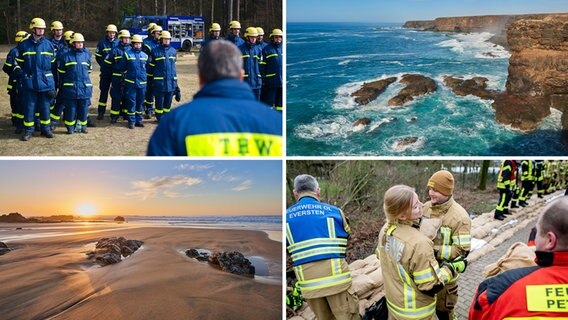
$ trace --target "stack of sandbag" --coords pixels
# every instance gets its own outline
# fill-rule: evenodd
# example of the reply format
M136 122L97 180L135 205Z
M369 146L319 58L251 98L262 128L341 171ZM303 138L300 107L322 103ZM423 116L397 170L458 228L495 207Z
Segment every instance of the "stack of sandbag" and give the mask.
M352 288L359 299L359 306L360 314L364 314L365 309L372 305L375 302L381 299L384 294L383 283L384 283L379 261L376 256L373 254L362 260L353 261L349 266L353 280L352 284Z

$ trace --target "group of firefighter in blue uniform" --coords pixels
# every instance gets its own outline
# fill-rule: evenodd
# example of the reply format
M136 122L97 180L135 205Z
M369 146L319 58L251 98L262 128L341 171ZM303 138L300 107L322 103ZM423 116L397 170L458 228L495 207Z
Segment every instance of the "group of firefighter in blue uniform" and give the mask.
M10 50L2 70L9 75L8 90L12 115L12 123L23 141L28 141L36 130L49 139L54 137L53 132L60 123L64 123L68 134L88 132L87 127L96 125L95 121L89 118L89 108L93 91L90 75L93 65L90 51L85 47L83 34L70 31L63 32L63 25L59 20L51 23L52 38L46 39L44 34L47 26L42 18L33 18L29 26L30 32L18 31L15 38L17 46ZM170 44L172 38L170 32L151 22L147 27L148 37L143 39L141 35L131 35L128 30L119 30L111 23L106 28L106 36L98 43L94 56L100 68L100 93L97 109L97 120L103 120L107 112L109 91L111 98L109 112L111 125L122 118L128 122L128 128L143 127L143 119L155 117L157 121L170 111L173 99L181 101L181 90L178 84L176 66L177 52ZM226 39L239 47L243 56L244 81L249 84L256 98L276 110L282 111L282 30L274 29L270 35L271 43L263 42L263 28L248 27L244 35L245 41L240 36L240 22L232 21L229 26L230 32ZM222 39L220 35L221 29L219 23L212 23L209 38L202 44L203 48L215 40Z

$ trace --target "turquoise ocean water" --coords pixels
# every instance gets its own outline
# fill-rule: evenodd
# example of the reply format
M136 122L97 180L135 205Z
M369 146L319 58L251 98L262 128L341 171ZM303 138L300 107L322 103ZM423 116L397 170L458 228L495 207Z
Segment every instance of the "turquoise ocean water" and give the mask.
M456 96L442 83L445 75L467 77L480 76L488 78L488 88L504 91L506 82L509 54L505 49L487 41L492 35L488 33L463 34L424 32L401 28L400 24L340 23L288 23L287 28L287 156L360 155L395 156L539 155L544 156L568 154L560 138L560 112L555 110L534 133L523 133L496 122L491 102L471 96L464 97ZM403 88L403 84L393 83L379 98L365 106L358 106L350 96L362 83L393 76L399 77L406 73L418 73L433 78L439 87L437 93L420 97L404 107L390 108L386 102ZM418 137L418 141L409 148L395 147L395 141L406 137ZM354 127L353 123L364 116L372 120L371 125Z

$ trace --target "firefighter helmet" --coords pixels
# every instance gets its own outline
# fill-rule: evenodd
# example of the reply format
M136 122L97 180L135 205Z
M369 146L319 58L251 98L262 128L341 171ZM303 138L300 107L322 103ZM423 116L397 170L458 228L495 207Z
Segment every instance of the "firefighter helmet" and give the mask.
M161 26L157 25L152 29L152 35L155 32L162 32L163 30L163 28Z
M210 32L215 31L221 31L221 28L219 24L217 23L212 23L211 28L209 30Z
M108 24L106 28L106 32L118 32L118 30L116 26L117 25L112 24Z
M270 33L270 37L277 36L283 37L283 33L281 29L273 29L271 35Z
M160 41L162 39L171 39L172 37L171 38L171 33L168 31L162 31L159 37Z
M73 38L74 31L69 30L64 33L64 37L66 41L71 42L72 36Z
M153 29L155 28L156 24L157 23L152 22L148 24L147 29L147 33L150 34L151 34Z
M74 33L71 38L70 43L79 42L85 42L84 36L80 33Z
M131 43L142 43L143 41L142 36L137 34L135 35L133 35L131 39Z
M231 21L229 25L229 29L241 29L241 25L239 21Z
M129 31L125 29L124 29L120 30L120 31L118 35L118 38L124 38L122 37L128 38L132 37L131 36Z
M50 30L52 31L56 30L60 30L64 28L62 23L59 21L54 21L51 23L51 27Z
M263 28L259 27L256 27L257 32L259 36L264 35L264 31Z
M28 37L29 34L25 31L18 31L16 34L15 38L15 42L18 43L24 40Z
M44 29L46 28L46 24L44 20L41 18L33 18L29 26L29 29L33 30L35 28L40 28Z
M257 29L254 27L248 27L245 32L244 37L257 37L258 35Z

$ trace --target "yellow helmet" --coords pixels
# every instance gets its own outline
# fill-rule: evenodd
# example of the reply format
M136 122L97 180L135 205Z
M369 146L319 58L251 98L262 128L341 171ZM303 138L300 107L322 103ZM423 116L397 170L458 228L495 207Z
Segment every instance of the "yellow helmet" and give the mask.
M248 27L245 32L244 37L257 37L258 35L257 29L254 27Z
M124 29L120 30L120 31L118 35L118 38L124 38L122 37L128 38L132 37L131 36L129 31L125 29Z
M148 24L147 29L148 34L151 34L153 29L157 26L156 23L152 22Z
M44 29L46 28L46 24L44 20L40 18L33 18L29 26L29 29L32 30L35 28L40 28Z
M59 21L53 21L51 24L51 31L58 30L60 30L64 28L62 23Z
M264 31L263 28L259 27L256 27L257 32L259 36L264 35Z
M209 29L210 33L212 31L221 31L221 29L220 24L216 23L212 23L211 28Z
M229 29L241 29L241 25L239 21L231 21L229 25Z
M106 28L106 32L118 32L118 30L116 26L117 25L112 24L108 24Z
M277 36L281 36L282 38L283 34L283 33L281 29L273 29L271 35L270 33L270 37Z
M137 34L135 35L133 35L131 39L131 43L142 43L143 41L142 36Z
M155 32L162 32L163 30L163 28L161 26L157 25L152 29L152 35Z
M171 39L172 37L171 38L171 33L168 31L162 31L159 37L159 40L164 39Z
M64 33L64 37L66 41L71 42L74 32L74 31L69 30Z
M15 42L18 43L26 39L29 35L26 31L18 31L16 34L15 38Z
M80 33L74 33L71 38L70 43L79 42L85 42L84 36Z

